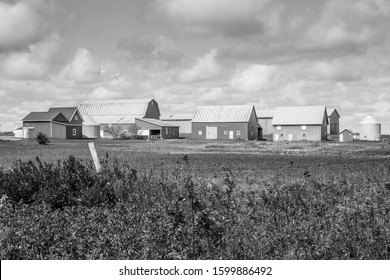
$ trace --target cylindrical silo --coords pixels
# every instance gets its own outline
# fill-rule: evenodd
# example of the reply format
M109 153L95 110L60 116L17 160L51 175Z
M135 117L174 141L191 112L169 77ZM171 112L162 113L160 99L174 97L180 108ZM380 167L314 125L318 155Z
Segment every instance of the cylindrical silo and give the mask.
M360 123L360 140L367 141L380 141L381 133L381 124L377 121L371 115L367 115Z

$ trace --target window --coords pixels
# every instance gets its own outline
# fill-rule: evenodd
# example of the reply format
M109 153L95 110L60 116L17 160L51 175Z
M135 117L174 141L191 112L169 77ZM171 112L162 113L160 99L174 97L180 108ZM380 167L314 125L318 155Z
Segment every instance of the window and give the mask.
M276 126L277 131L278 130L281 130L281 126Z
M238 131L237 130L236 135L240 135L240 131Z
M75 114L75 118L73 118L77 121L79 119L77 114L76 116Z
M75 136L77 135L77 130L76 129L72 129L72 135Z
M202 131L200 131L199 130L198 135L202 135Z
M301 127L302 130L306 130L308 128L304 125L302 126Z
M224 131L224 135L228 135L228 131Z

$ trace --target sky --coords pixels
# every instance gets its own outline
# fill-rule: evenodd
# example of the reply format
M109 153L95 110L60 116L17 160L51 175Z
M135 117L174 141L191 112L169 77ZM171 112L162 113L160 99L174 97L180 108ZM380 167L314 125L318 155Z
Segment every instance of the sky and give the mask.
M20 120L32 111L46 111L52 106L76 106L83 99L153 98L159 103L161 114L193 113L197 105L227 105L254 104L257 110L271 110L277 106L322 105L337 109L341 116L340 127L358 130L359 122L369 113L382 123L382 132L390 135L390 0L142 0L0 0L0 119L1 131L11 131Z

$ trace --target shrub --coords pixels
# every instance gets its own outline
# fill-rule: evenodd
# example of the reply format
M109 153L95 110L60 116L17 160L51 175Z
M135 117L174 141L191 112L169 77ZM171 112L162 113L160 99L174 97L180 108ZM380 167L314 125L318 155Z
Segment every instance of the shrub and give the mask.
M38 143L38 144L43 145L48 145L46 144L50 143L50 141L46 135L44 133L40 132L39 132L36 137L36 139Z

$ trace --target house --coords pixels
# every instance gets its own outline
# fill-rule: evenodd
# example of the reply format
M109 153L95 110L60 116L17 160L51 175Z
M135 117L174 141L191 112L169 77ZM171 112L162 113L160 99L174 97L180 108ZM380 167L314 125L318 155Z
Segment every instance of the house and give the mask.
M342 142L353 142L355 138L355 134L352 130L346 129L345 129L339 133L339 141Z
M273 128L272 124L273 114L273 110L257 110L256 112L258 120L258 123L261 127L261 135L259 135L259 138L263 139L267 139L272 140L273 136Z
M192 122L192 139L240 139L251 140L258 139L259 126L257 123L257 117L255 109L253 105L237 105L233 106L197 106Z
M35 138L38 133L40 132L44 134L49 138L66 139L67 137L67 125L68 121L66 117L62 113L54 112L31 112L22 120L23 124L23 127L29 127L29 138Z
M328 120L325 106L292 106L290 107L276 107L274 113L272 124L273 124L273 141L282 141L284 140L293 141L307 140L310 141L319 141L327 139L327 130Z
M182 137L190 137L191 135L191 123L193 116L193 114L171 114L167 115L161 115L160 120L171 124L177 126L179 126L179 136Z
M136 125L139 129L139 135L145 136L149 139L175 139L179 138L179 126L178 126L155 119L143 118L136 118L135 121Z
M48 112L53 113L61 113L68 121L66 131L66 138L69 139L81 139L82 137L82 125L83 119L78 110L77 107L51 107Z
M339 134L339 122L340 116L337 110L333 108L329 109L327 109L327 116L328 120L327 133L329 135L335 135Z
M99 130L99 136L102 138L114 138L123 133L127 133L132 130L133 130L136 125L135 118L142 118L159 119L160 115L160 112L158 104L154 99L118 99L116 100L84 100L79 104L78 109L83 119L87 120L87 122L83 123L83 135L86 137L91 135L95 137L96 131Z

